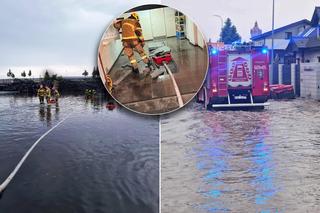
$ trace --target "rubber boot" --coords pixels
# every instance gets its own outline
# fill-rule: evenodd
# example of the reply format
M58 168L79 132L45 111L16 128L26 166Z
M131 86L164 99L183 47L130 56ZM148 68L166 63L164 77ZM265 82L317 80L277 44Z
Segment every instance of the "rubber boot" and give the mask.
M153 66L150 60L149 60L147 64L146 65L145 69L143 71L144 75L146 75L150 74L150 73L153 69L152 70Z
M137 68L132 67L132 72L137 75L139 74L139 69Z

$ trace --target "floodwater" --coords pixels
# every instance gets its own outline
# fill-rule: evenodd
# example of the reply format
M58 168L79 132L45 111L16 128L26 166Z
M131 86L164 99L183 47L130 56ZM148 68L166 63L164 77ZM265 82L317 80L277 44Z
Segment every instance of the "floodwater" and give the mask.
M313 212L320 212L320 102L300 99L285 101L270 101L271 106L261 111L205 111L200 104L191 103L185 109L161 118L161 133L162 137L161 148L161 201L162 213L213 212Z
M92 212L96 213L159 212L159 126L157 118L144 117L133 114L122 108L117 108L112 111L107 110L105 101L91 102L86 102L83 97L69 97L61 98L58 106L40 106L37 97L0 96L0 182L4 181L24 154L39 137L58 122L67 117L68 118L42 140L33 151L21 168L0 199L0 212L9 212L20 213L24 212L41 213L73 213Z

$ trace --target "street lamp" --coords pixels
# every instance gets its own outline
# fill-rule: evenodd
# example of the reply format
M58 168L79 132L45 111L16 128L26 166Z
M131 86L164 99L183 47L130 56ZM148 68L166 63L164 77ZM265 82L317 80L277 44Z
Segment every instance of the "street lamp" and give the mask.
M223 20L222 16L221 16L217 14L213 14L213 16L219 18L221 22L221 30L223 27Z
M274 65L274 8L275 0L273 0L272 7L272 29L271 44L272 48L271 46L271 69L272 75L273 77ZM273 79L271 79L272 81L273 83Z

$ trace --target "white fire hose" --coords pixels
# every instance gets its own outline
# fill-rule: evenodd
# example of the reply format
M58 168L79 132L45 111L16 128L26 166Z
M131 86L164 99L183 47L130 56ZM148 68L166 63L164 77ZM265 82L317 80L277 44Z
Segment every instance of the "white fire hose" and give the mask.
M11 181L19 170L27 158L40 141L52 131L67 119L70 116L67 116L67 117L63 119L50 129L46 132L36 141L34 143L25 154L16 166L15 168L0 186L0 195L1 195Z

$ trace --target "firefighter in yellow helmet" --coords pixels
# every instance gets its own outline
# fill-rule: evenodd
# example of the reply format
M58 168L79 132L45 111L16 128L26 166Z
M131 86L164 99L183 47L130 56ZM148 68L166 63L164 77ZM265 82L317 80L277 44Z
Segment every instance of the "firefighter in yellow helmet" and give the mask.
M135 74L139 73L138 65L137 61L134 56L134 50L138 52L140 54L141 58L150 70L151 68L151 62L145 52L143 48L145 44L141 26L139 22L139 18L137 13L133 12L128 18L121 20L119 20L114 23L114 27L119 30L121 29L122 33L122 39L124 50L124 52L128 57L132 66L132 69Z
M56 104L57 103L60 96L60 94L56 86L53 86L52 89L51 94L54 101L55 99Z
M51 90L49 86L47 86L49 85L45 86L45 90L46 90L45 96L47 103L49 103L51 96Z
M44 84L40 84L40 86L38 90L37 91L37 95L39 98L40 104L43 104L44 103L44 99L46 95L46 90L43 85Z

